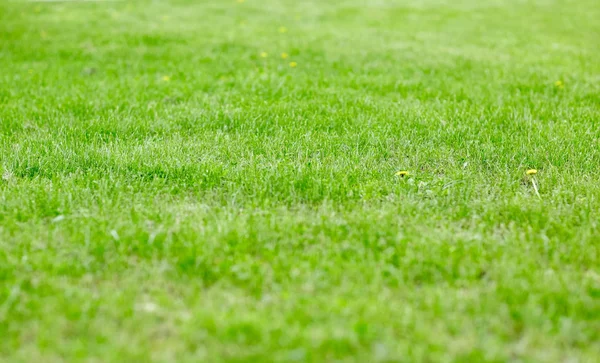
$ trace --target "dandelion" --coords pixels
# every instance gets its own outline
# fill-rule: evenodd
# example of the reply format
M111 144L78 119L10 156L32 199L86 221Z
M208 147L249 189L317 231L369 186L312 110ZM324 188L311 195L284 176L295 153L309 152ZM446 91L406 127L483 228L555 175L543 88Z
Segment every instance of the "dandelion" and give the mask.
M245 0L236 0L238 4L239 3L240 4L245 2Z
M169 82L171 78L169 78L171 77L166 75L162 77L162 81L167 82Z
M287 59L289 56L288 54L284 52L284 53L281 54L281 58L283 59Z
M564 83L562 81L558 80L554 83L555 87L562 89L564 87Z
M397 176L404 177L409 175L409 172L407 171L399 171L394 174Z
M297 62L291 62L290 61L289 66L293 68L297 67Z
M535 178L536 173L537 175L537 170L535 169L530 169L526 171L526 174L531 183L535 193L537 197L541 199L541 197L539 193L538 187Z
M281 28L280 26L278 30L280 34L281 32L282 34L287 32L287 28L283 26L281 26Z
M260 55L261 58L266 58L268 57L268 53L266 52L261 52Z

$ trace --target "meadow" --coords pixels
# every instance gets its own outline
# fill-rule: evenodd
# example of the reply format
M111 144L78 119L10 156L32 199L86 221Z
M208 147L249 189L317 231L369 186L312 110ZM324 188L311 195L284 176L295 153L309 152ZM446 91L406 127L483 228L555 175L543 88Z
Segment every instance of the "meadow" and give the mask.
M600 355L600 2L596 0L421 0L311 0L305 1L259 0L139 1L90 2L0 2L0 361L13 362L200 362L338 361L378 362L594 362Z

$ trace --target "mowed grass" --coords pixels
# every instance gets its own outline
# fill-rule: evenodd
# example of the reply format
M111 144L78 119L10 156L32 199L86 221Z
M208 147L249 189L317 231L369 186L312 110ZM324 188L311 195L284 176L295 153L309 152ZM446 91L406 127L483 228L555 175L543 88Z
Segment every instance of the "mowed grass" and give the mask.
M600 4L596 0L420 1L228 1L170 1L27 3L0 3L0 358L6 361L400 361L592 362L600 356L600 46ZM537 168L538 197L524 171Z

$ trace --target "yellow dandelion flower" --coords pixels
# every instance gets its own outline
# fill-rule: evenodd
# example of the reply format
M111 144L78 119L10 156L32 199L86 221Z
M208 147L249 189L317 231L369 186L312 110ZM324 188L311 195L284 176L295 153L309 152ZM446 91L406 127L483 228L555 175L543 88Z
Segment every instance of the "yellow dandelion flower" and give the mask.
M558 80L553 84L558 88L562 88L564 87L564 83L562 81Z
M240 4L245 2L245 0L236 0L238 4L239 2Z
M284 52L284 53L281 54L281 58L283 59L287 59L289 56L288 54Z
M268 53L266 52L261 52L260 55L261 58L265 58L268 57Z
M297 62L291 62L290 61L289 66L293 68L297 67Z
M409 172L407 171L399 171L394 175L402 177L410 175L409 174Z
M530 169L526 171L526 174L529 175L533 175L537 174L537 170L535 169Z
M282 34L287 32L287 28L283 26L281 26L281 28L280 26L278 30L280 34L281 32Z
M165 76L162 77L162 81L168 82L171 79L170 76L165 75Z

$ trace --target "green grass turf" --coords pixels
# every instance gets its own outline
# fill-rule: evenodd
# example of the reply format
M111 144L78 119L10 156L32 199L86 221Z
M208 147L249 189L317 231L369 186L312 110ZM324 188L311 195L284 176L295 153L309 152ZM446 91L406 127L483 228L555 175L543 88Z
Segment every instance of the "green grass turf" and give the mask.
M233 1L209 0L84 3L0 3L0 361L459 361L592 362L600 355L600 184L600 4L597 0L419 1ZM538 168L539 199L524 171ZM411 172L404 178L394 175L399 169Z

